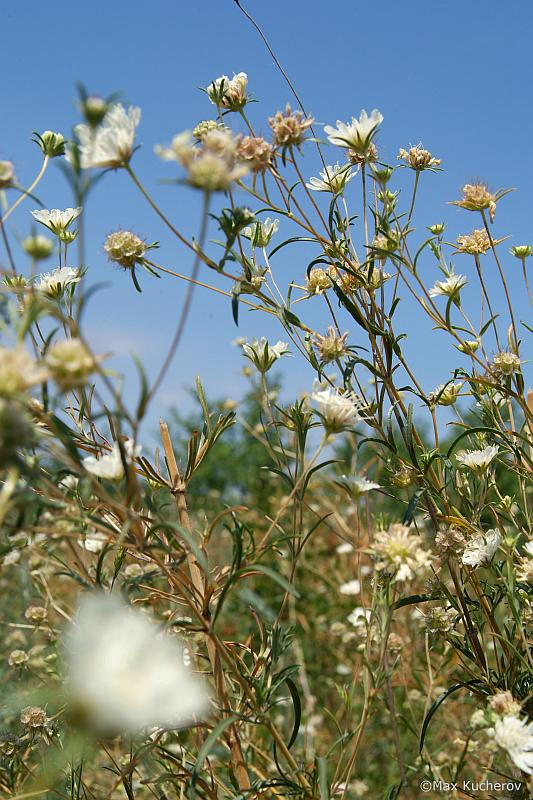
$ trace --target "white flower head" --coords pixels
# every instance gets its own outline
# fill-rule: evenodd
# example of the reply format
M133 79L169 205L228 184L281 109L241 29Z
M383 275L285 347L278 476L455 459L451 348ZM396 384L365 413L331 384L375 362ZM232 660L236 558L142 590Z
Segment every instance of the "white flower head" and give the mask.
M461 290L468 282L466 276L450 273L444 281L436 281L433 287L429 291L430 297L445 296L451 298L457 298Z
M120 480L124 475L124 467L118 442L114 442L111 452L109 452L99 457L89 456L83 459L83 464L86 470L97 477L110 480ZM130 462L139 456L142 447L134 444L133 440L127 439L123 444L127 462Z
M525 719L521 719L515 716L508 715L497 721L491 731L494 740L502 749L506 750L514 764L529 775L533 773L533 722L529 722Z
M235 74L231 80L225 75L223 75L213 81L206 89L209 98L213 104L227 109L231 111L238 111L245 105L248 99L247 92L248 77L246 73L242 72Z
M361 587L360 581L358 579L354 579L349 581L342 584L339 588L339 592L344 595L357 595L360 593Z
M483 533L475 534L468 543L462 555L462 563L474 567L478 567L490 562L500 545L502 540L501 534L495 529L491 529Z
M529 541L524 545L524 549L527 554L533 557L533 541Z
M326 166L324 171L320 171L320 178L312 177L306 185L309 190L324 192L330 192L335 195L342 194L346 184L355 174L352 169L350 164L341 166L338 163L334 166Z
M64 210L54 209L50 210L46 209L35 210L31 212L35 220L42 224L52 232L59 237L63 236L74 220L78 218L82 211L82 206L75 208L68 208Z
M375 108L369 116L365 110L361 111L359 119L353 118L351 123L346 124L338 120L336 128L329 126L325 126L324 130L327 135L330 142L335 145L349 148L360 154L365 154L374 137L378 127L383 120L383 115Z
M254 365L260 373L266 373L273 365L280 358L288 353L289 347L287 343L279 341L274 345L269 344L265 336L258 340L254 339L251 343L244 342L242 345L243 353Z
M343 393L336 389L329 387L322 390L317 390L312 393L311 398L317 405L317 412L320 417L325 428L328 433L337 433L352 427L361 421L360 411L362 406L359 398L351 392Z
M81 276L80 271L71 267L58 267L50 272L44 273L38 277L34 285L37 291L53 297L62 295L66 288L77 283L81 280Z
M497 455L499 451L497 446L491 445L479 450L469 450L461 451L456 454L456 459L459 465L478 473L484 472L489 466L492 461Z
M81 711L96 729L103 732L123 731L134 734L151 727L174 728L184 727L206 711L208 698L202 683L185 668L183 649L177 640L165 634L144 614L129 607L116 597L101 593L88 594L83 597L76 615L65 637L67 656L67 688L72 706Z
M242 231L242 236L251 240L253 246L263 248L267 247L272 237L277 231L279 228L279 220L277 219L272 220L268 217L263 221L256 221L250 226L245 227Z
M101 168L115 168L122 167L128 164L134 151L136 130L140 122L141 116L141 108L130 106L127 110L120 104L114 104L109 107L101 124L95 128L85 123L76 126L75 131L79 143L80 163L82 168L87 169L92 167Z
M354 548L352 544L348 542L343 542L336 547L336 552L341 555L347 554L353 552Z

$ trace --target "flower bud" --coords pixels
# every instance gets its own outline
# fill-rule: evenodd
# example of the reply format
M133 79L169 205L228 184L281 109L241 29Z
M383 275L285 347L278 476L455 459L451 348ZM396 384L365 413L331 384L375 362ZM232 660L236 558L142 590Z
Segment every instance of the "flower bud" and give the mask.
M15 178L14 169L14 165L9 161L0 161L0 189L3 189L13 185Z
M533 254L533 247L530 245L518 245L510 248L510 254L519 259L523 260Z
M44 155L50 158L54 158L65 154L66 141L60 132L46 131L41 134L34 132L36 137L35 141L41 149Z
M436 236L441 236L444 231L445 227L445 223L437 223L428 227L429 232Z
M35 234L25 238L22 242L22 246L25 252L31 257L37 261L46 259L52 254L54 247L53 241L43 235Z
M86 121L90 127L96 128L103 120L107 112L109 105L106 100L98 96L94 95L85 97L83 101L80 104L80 109Z

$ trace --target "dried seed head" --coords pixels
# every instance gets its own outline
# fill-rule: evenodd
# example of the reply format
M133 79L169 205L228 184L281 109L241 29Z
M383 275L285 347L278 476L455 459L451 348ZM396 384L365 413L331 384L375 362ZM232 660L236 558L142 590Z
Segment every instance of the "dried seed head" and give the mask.
M249 165L252 172L264 172L270 167L273 153L273 148L271 144L261 137L245 136L239 140L237 148L237 157Z
M513 698L511 692L507 691L502 691L492 696L489 700L490 708L497 714L503 716L509 715L512 716L518 716L521 711L521 704Z
M29 661L29 657L26 651L18 649L11 652L8 658L8 662L9 666L20 668L24 667L27 662Z
M462 199L457 201L452 201L451 204L456 205L467 210L481 212L488 209L491 222L494 220L497 201L511 190L501 190L495 193L490 192L486 184L481 182L471 184L465 184L462 189Z
M348 160L353 164L359 165L376 162L378 158L378 150L375 144L372 141L368 146L366 150L362 153L352 149L348 149L347 154Z
M278 111L273 117L269 118L269 124L273 132L273 136L275 145L283 147L298 146L304 141L306 131L314 124L314 118L305 118L301 111L292 111L290 104L286 104L285 112Z
M39 606L29 606L26 610L24 615L26 619L36 625L38 625L46 620L48 613L46 608Z
M467 234L457 237L457 247L456 252L458 252L475 255L480 255L486 253L491 247L491 240L486 230L484 229L476 229L471 234ZM493 240L495 245L504 240L501 239L499 240Z
M309 296L320 294L324 293L327 289L331 287L331 279L327 271L321 268L312 268L307 276L306 285L306 289Z
M441 160L433 157L431 153L420 145L413 146L408 150L400 149L397 158L406 162L408 166L417 171L439 167Z
M115 262L125 269L133 269L137 263L142 263L143 258L148 248L145 241L141 239L135 234L129 231L118 231L108 235L104 244L104 249L108 256L109 260Z
M44 709L34 706L28 706L21 711L20 722L26 727L36 729L46 727L48 722L47 714Z
M329 326L326 335L315 334L314 345L319 354L322 361L326 363L335 361L345 355L346 351L346 344L348 333L346 332L342 335L338 334L333 326Z

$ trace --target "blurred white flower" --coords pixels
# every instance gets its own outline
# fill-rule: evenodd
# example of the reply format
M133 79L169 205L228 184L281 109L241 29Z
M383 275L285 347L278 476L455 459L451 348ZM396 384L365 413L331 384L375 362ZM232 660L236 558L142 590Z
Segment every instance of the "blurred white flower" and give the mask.
M478 567L490 561L501 543L502 539L501 535L495 528L482 533L476 534L468 543L462 556L462 563L474 567Z
M75 132L79 143L80 159L81 167L85 169L93 167L108 168L117 168L127 165L133 153L135 140L136 130L141 118L141 108L130 106L127 111L121 104L115 104L109 107L101 124L96 127L83 123L75 127Z
M50 210L46 209L35 210L31 212L34 219L42 224L56 235L61 236L73 222L82 213L82 206L75 208L68 208L64 210L54 209Z
M37 279L34 285L37 290L52 296L61 294L67 286L77 283L82 279L79 270L69 267L58 267L49 272L41 274Z
M370 621L372 614L371 609L366 609L362 607L357 607L347 616L347 621L360 631L366 630L366 626Z
M208 699L204 685L185 668L183 649L177 641L164 633L147 616L127 606L117 597L101 594L86 594L82 599L77 613L65 637L67 656L67 688L72 706L82 712L97 730L105 732L123 731L133 734L150 727L175 728L187 726L198 716L206 712Z
M344 542L342 543L336 547L336 552L339 554L347 554L353 552L354 548L353 545L348 542Z
M360 412L360 402L356 396L352 393L341 394L338 390L329 387L326 389L313 392L311 397L318 407L318 413L327 432L332 433L339 432L355 425L361 420Z
M353 118L351 123L346 124L338 120L336 128L329 126L325 126L324 130L332 144L349 148L360 154L364 154L370 145L379 125L383 120L383 115L375 108L369 117L365 109L361 111L359 119Z
M505 716L496 722L494 727L491 731L495 742L503 749L506 750L514 764L520 769L529 774L533 774L533 722L513 716Z
M531 556L533 556L533 541L528 541L524 546L524 550Z
M446 279L442 281L436 281L433 287L429 291L430 297L444 296L451 297L456 297L464 286L468 283L466 276L450 273Z
M381 488L379 484L369 480L362 476L358 475L342 475L342 484L349 490L353 497L358 497L373 490Z
M96 531L88 532L83 538L78 538L78 545L89 552L94 553L98 553L102 551L109 539L103 533Z
M339 592L344 595L356 595L360 593L361 585L359 579L354 579L344 583L339 587Z
M335 166L326 166L324 171L319 172L321 178L312 177L306 185L307 188L314 191L330 192L336 195L340 194L344 189L346 184L354 175L350 165L339 166L338 162Z
M459 465L468 468L475 472L482 472L486 470L492 461L497 455L499 451L498 446L490 445L481 450L470 450L461 451L456 454L456 459Z
M118 442L114 442L111 452L109 452L99 457L89 456L83 459L83 464L86 470L97 477L112 480L120 480L124 475L124 467ZM135 459L140 454L142 447L134 444L133 440L127 439L123 444L127 461L129 462Z

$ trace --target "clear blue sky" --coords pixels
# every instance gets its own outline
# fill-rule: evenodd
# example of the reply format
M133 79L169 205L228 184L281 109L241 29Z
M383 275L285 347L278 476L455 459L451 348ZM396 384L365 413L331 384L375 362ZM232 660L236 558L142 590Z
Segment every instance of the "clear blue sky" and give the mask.
M513 186L519 190L499 203L494 230L496 236L513 235L509 243L533 242L533 115L531 109L532 66L530 53L533 6L520 0L503 3L462 0L364 3L344 0L328 3L318 0L243 0L250 12L258 19L316 121L328 124L377 106L386 117L379 137L380 155L393 164L399 147L421 142L443 161L444 172L422 176L417 235L423 236L423 225L447 219L450 239L479 225L475 216L447 205L469 179L483 178L494 189ZM2 0L0 15L3 75L0 126L0 157L14 160L20 183L29 184L39 165L39 154L30 141L32 130L53 129L68 133L78 117L75 105L75 81L83 81L90 92L105 95L119 89L126 100L143 108L135 167L180 229L193 232L198 224L197 198L192 190L160 185L158 181L175 173L154 156L153 145L213 114L206 96L197 90L222 73L248 72L251 90L260 102L250 112L260 132L268 133L266 118L293 98L257 36L232 0L130 2L126 0L95 0L89 5ZM107 233L123 226L150 240L162 240L159 262L189 272L191 256L171 240L124 173L109 174L92 195L87 209L89 281L111 284L92 304L87 321L98 348L119 354L112 363L131 377L128 352L136 350L154 375L179 314L185 286L171 278L159 281L142 274L143 294L138 295L125 275L110 268L100 247ZM234 328L228 301L206 293L195 295L193 317L171 371L158 396L156 416L169 405L185 403L185 390L200 372L209 394L235 396L242 392L241 357L230 341L237 335L282 335L258 315L243 313L240 330ZM405 347L426 390L446 380L457 359L439 335L425 335L429 327L406 301L396 324L410 335ZM38 193L47 207L64 207L72 202L60 171L51 168ZM295 249L278 260L280 280L301 279L307 264ZM518 277L519 263L507 257L508 272L517 300L517 318L532 317ZM299 391L310 386L312 373L293 359L286 385ZM29 203L12 217L11 236L26 235L30 226ZM316 158L309 147L302 166L307 176L317 175ZM476 286L470 259L456 258L456 271L468 273L472 287ZM428 283L440 277L428 257L424 270ZM310 320L316 310L304 303L297 308ZM487 256L487 273L495 270ZM332 148L330 162L339 158Z

